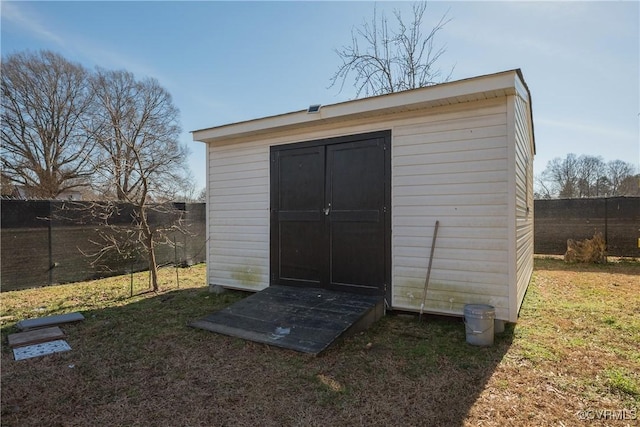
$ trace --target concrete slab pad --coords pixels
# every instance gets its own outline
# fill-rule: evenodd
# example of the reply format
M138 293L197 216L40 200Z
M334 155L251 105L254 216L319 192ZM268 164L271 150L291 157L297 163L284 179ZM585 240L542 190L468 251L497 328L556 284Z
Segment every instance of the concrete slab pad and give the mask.
M72 349L67 342L63 340L57 340L49 342L37 344L13 349L15 360L22 360L42 356L59 352L69 351Z

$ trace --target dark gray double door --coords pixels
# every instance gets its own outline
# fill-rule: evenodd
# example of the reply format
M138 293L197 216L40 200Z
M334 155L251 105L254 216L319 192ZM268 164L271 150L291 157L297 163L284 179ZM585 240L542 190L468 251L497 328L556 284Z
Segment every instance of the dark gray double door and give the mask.
M390 131L381 132L271 147L271 284L314 287L367 294L384 295L389 292L390 270Z

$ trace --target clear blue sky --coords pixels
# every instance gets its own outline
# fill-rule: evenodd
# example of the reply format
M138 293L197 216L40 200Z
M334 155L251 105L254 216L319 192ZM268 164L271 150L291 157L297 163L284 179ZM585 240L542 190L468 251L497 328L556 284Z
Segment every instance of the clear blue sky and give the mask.
M329 79L340 63L334 49L349 42L351 29L372 16L372 2L15 2L1 1L1 55L24 50L50 49L86 66L130 70L140 77L155 76L172 94L181 114L183 133L180 139L191 148L190 165L199 189L205 182L204 145L193 142L188 131L303 109L312 104L330 104L354 98L352 87L328 89ZM454 65L453 80L521 68L532 93L537 149L535 172L540 174L550 159L571 153L597 155L607 160L621 159L639 166L640 78L640 2L429 2L425 23L429 28L447 9L452 20L440 34L439 40L448 47L440 63L445 70ZM394 7L409 16L410 2L379 2L377 7L391 17Z

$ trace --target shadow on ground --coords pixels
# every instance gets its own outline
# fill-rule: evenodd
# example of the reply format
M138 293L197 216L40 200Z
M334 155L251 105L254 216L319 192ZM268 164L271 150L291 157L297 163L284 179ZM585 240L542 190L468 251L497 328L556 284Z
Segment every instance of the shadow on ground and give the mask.
M243 298L247 294L236 292L214 295L203 289L170 291L119 307L83 312L87 321L63 327L73 351L17 362L5 346L2 352L2 426L81 425L323 425L461 425L513 341L513 325L507 325L506 332L497 336L494 346L485 348L471 346L465 342L464 324L459 319L427 318L420 322L415 316L387 315L367 331L342 340L317 358L187 327L187 323ZM7 334L14 331L10 325L2 330L4 343Z

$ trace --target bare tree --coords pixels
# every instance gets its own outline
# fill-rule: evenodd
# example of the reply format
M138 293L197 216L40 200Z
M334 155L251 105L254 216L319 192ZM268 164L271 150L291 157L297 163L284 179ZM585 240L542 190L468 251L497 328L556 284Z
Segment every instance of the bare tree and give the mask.
M81 65L72 63L59 55L49 51L40 51L36 53L19 53L10 55L2 60L1 71L2 100L1 104L2 166L2 178L25 188L32 197L54 198L66 190L86 185L86 178L92 173L90 159L94 146L92 136L87 130L88 113L91 108L91 96L87 83L88 73Z
M553 198L554 194L553 189L550 184L545 180L540 177L536 177L535 180L535 185L534 183L536 189L534 193L534 198L539 199L549 199Z
M97 186L103 185L106 191L115 190L114 198L121 201L141 200L151 198L156 201L170 200L188 184L188 172L185 165L187 149L178 142L180 131L179 112L173 103L171 96L155 79L136 80L132 73L125 71L110 71L98 69L91 79L91 86L96 98L98 106L96 110L96 138L100 153L97 170L100 174L95 179Z
M570 153L563 159L555 158L549 162L545 170L542 174L542 180L548 183L552 194L555 194L562 198L569 198L576 197L578 185L578 160L575 154Z
M608 195L607 187L608 187L605 171L605 164L601 156L582 155L578 159L578 197L596 197Z
M166 231L174 226L159 225L151 220L151 216L169 212L171 208L170 204L162 203L172 199L183 187L187 176L186 157L188 153L186 147L180 144L178 138L180 133L179 112L173 103L171 96L155 79L136 80L130 72L98 70L91 80L91 86L95 94L98 106L96 110L96 138L100 153L96 167L97 174L96 181L112 199L133 204L133 237L142 244L147 254L153 290L158 291L156 254L155 250L159 242L167 240ZM120 250L115 236L111 241L105 238L105 246ZM123 241L126 247L130 247L131 233ZM108 211L102 214L106 219L112 216ZM117 205L101 205L102 209Z
M623 184L629 177L633 177L635 169L632 164L619 160L614 160L607 163L606 167L609 180L611 187L611 192L614 194L627 195L625 194L629 189L627 188L623 188Z
M131 272L138 268L141 256L147 255L147 264L150 274L150 283L156 292L159 287L157 281L157 266L155 251L158 245L175 245L175 233L188 233L185 225L184 210L175 209L173 203L151 204L143 210L145 222L141 222L140 208L132 204L119 202L115 200L89 202L67 202L65 208L58 214L57 219L69 219L96 226L93 236L88 241L93 244L93 249L80 250L90 260L90 264L99 271L112 273L114 264L119 270L123 264L128 265ZM149 233L154 237L150 248L148 237Z
M582 155L578 157L571 152L564 159L555 158L548 163L541 176L536 180L537 194L544 198L554 197L567 198L600 197L605 196L628 195L633 194L633 176L635 169L632 164L617 160L605 163L601 156Z
M14 192L15 188L14 184L13 183L9 177L4 175L5 174L1 174L0 177L0 195L3 196L12 196Z
M449 80L453 70L444 77L441 69L437 67L437 62L446 51L445 47L436 45L436 36L450 20L446 12L428 32L423 32L423 21L428 2L413 3L411 22L407 24L398 10L393 12L397 26L395 30L389 28L389 23L383 12L378 19L377 9L374 7L373 19L369 23L365 22L360 28L352 30L351 44L335 51L343 62L331 79L331 88L339 83L341 91L348 79L352 77L357 97L389 93L431 85Z
M196 201L199 202L206 203L207 201L207 191L206 187L204 188L202 188L198 194Z
M630 196L640 196L640 173L635 175L630 175L621 180L621 182L617 190L617 195Z

